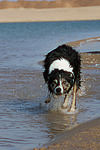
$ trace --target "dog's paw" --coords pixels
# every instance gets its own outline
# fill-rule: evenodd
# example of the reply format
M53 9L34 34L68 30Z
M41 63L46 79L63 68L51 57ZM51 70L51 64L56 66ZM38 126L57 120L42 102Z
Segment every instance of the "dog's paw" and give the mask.
M52 100L49 99L45 100L45 103L50 103L50 101Z
M68 110L70 113L74 113L76 110L76 108L72 108Z
M46 103L50 103L51 99L51 95L49 94L46 99L45 102Z

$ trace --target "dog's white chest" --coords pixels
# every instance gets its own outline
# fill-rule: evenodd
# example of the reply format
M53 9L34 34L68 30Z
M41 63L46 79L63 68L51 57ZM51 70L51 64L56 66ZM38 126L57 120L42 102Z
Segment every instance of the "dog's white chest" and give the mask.
M62 70L73 73L73 68L70 64L69 61L63 58L59 59L58 59L54 61L53 62L50 66L49 70L49 74L55 69Z

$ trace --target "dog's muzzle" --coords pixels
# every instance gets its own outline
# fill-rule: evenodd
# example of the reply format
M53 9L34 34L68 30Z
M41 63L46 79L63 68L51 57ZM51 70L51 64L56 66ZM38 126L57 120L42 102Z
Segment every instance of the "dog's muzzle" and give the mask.
M57 95L61 94L61 88L57 88L56 90L56 94L59 94Z
M61 87L57 87L55 90L55 94L58 95L59 95L63 94L63 89Z

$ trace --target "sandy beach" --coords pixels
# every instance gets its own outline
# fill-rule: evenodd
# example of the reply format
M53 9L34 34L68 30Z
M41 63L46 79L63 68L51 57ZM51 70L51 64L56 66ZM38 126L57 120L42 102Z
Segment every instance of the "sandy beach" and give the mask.
M65 149L70 150L99 150L100 148L100 118L99 118L92 120L88 122L82 124L76 127L71 130L65 132L60 135L54 140L50 146L39 149L42 150L67 150ZM36 148L34 149L32 150L39 150Z
M100 20L100 6L91 6L87 7L82 7L66 8L58 8L42 9L26 8L18 8L12 9L14 8L4 9L0 9L0 22L26 22L47 21L65 21L82 20Z

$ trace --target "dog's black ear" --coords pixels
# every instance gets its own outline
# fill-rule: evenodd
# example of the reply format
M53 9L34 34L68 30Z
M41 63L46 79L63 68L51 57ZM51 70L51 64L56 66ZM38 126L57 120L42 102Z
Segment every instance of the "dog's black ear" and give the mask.
M45 70L43 73L43 77L44 77L46 83L47 78L46 80L47 77L46 76Z
M47 80L47 85L49 82L50 77L48 75Z
M48 80L49 76L47 71L46 69L43 73L43 77L44 77L46 83L48 83L49 78Z

